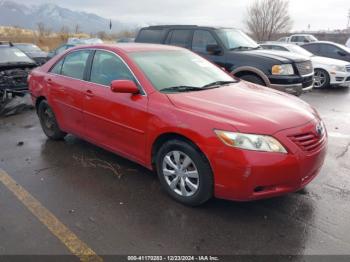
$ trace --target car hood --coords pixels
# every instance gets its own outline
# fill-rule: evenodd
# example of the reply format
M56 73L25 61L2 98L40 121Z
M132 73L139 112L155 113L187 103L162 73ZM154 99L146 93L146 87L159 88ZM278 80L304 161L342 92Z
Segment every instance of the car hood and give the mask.
M215 121L229 124L235 128L240 132L265 134L270 135L282 130L302 125L316 118L317 114L310 105L295 97L284 93L243 81L238 83L218 88L200 91L172 94L167 94L171 102L179 109L188 111Z
M248 54L259 57L272 59L275 60L279 61L282 63L305 62L304 61L310 60L310 58L289 52L285 51L280 51L268 50L261 49L257 50L252 50L242 51L242 53Z
M311 59L313 63L327 65L344 66L349 65L349 62L344 61L330 58L318 56L312 56Z
M39 51L35 51L33 52L26 52L27 55L32 58L42 58L42 57L44 58L48 56L48 53L47 52Z

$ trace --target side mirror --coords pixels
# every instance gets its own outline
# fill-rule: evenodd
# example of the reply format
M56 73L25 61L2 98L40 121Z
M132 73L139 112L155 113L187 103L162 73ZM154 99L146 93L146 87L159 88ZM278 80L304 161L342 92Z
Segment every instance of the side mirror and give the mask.
M206 49L208 53L215 55L219 54L223 51L222 50L219 45L214 44L212 45L207 45Z
M115 80L111 82L111 91L115 93L123 93L138 94L139 92L139 90L137 86L134 81L128 80Z

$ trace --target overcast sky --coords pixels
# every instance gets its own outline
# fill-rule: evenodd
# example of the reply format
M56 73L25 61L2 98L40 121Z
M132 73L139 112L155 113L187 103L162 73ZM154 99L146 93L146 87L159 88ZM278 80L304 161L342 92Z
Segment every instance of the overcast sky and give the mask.
M220 25L244 28L244 19L247 6L255 0L27 0L24 2L30 4L49 3L54 3L66 8L94 13L107 18L117 19L124 22L128 22L136 23L141 25L162 23L167 24L189 24L212 25ZM346 27L348 13L350 9L350 0L290 0L290 13L294 21L293 30L302 30L307 29L309 24L311 25L311 30L328 29L342 29Z

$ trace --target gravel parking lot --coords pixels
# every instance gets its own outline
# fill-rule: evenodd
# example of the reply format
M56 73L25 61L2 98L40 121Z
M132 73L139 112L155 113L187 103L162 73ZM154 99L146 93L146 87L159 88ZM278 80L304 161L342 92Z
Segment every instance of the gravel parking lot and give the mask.
M23 190L35 198L41 209L48 211L80 241L96 253L102 255L125 254L211 254L216 255L245 254L350 255L350 92L349 88L335 88L324 90L316 90L301 97L318 109L326 124L329 134L329 147L326 162L319 176L303 191L278 198L248 203L239 203L214 199L200 208L189 208L175 202L162 191L156 176L143 167L72 136L68 136L65 141L58 142L48 141L41 130L35 111L28 111L18 115L0 119L0 166L12 180L4 175L0 181L0 255L21 254L71 254L60 238L60 229L51 229L47 214L42 216L30 212L31 203L22 191L17 194L10 189L11 181L21 185Z

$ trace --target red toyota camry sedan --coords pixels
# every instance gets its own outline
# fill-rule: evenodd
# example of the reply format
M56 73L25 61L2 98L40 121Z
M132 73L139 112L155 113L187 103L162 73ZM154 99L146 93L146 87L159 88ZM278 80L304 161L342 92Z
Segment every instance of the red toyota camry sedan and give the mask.
M133 44L83 46L68 50L32 72L29 77L30 90L44 132L51 140L63 139L68 132L156 171L163 188L176 200L191 206L202 204L213 196L231 200L246 201L278 196L302 189L318 174L325 159L327 144L327 132L319 115L310 105L295 97L264 87L238 80L203 58L185 49L161 45Z

